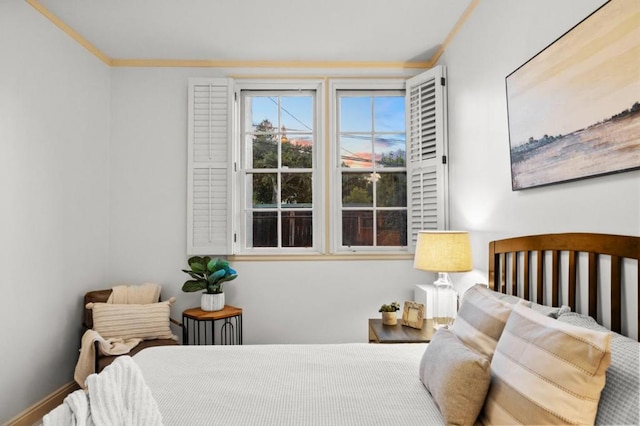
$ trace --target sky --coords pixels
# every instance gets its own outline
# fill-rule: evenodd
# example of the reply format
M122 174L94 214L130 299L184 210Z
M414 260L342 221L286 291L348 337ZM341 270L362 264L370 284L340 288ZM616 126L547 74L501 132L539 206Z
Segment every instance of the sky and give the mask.
M340 132L349 132L340 136L340 160L351 167L371 167L371 159L373 155L370 136L372 127L377 136L374 147L376 155L395 153L399 150L405 151L405 105L404 96L380 96L373 99L369 96L341 96L340 101ZM255 125L268 118L275 126L285 127L289 140L293 143L309 143L311 129L313 128L313 97L303 93L299 96L280 96L282 115L278 118L277 96L251 97L252 117L253 124Z
M512 147L520 145L531 137L538 139L545 134L552 135L567 134L598 122L631 107L634 102L640 101L640 1L613 0L597 12L507 77L507 89L510 139Z

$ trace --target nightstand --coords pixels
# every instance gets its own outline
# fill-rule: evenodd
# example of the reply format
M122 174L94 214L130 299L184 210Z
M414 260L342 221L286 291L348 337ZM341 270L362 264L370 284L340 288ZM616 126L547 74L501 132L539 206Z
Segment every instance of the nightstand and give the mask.
M432 338L434 331L431 319L425 319L421 330L401 325L400 319L396 325L382 325L382 319L369 319L369 343L428 343Z
M221 311L204 311L198 307L185 310L182 315L183 331L183 345L193 344L198 345L203 344L242 345L242 309L230 305L226 305ZM215 322L223 323L218 327Z

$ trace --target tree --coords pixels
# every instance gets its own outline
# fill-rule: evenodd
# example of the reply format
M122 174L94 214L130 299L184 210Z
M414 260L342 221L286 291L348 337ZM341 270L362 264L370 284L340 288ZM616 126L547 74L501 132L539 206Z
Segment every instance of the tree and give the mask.
M277 179L278 157L278 144L281 144L281 157L282 165L291 168L308 169L312 168L313 149L311 145L300 145L293 142L281 142L278 131L269 120L265 119L256 126L256 134L252 139L253 169L274 169L272 173L255 173L253 179L253 204L276 206L278 193ZM286 204L312 204L312 177L311 170L303 173L281 173L281 203Z

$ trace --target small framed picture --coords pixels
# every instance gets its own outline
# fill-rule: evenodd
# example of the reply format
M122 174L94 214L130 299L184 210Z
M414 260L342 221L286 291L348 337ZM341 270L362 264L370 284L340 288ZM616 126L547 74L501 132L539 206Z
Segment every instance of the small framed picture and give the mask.
M401 324L412 328L421 329L423 328L424 318L424 312L425 306L422 304L410 301L405 301Z

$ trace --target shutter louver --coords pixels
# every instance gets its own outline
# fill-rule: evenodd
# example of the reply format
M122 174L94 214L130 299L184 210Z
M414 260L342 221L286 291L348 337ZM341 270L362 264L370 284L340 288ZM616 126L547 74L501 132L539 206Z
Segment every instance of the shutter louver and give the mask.
M192 79L189 85L189 92L188 213L187 254L216 255L232 254L232 186L231 163L232 143L231 139L232 119L232 85L230 79Z
M442 159L446 154L446 106L445 87L439 83L444 74L444 67L438 66L407 81L406 95L408 160L409 224L410 239L409 243L410 249L414 251L418 230L448 229L447 192L448 188L447 165L442 163Z

